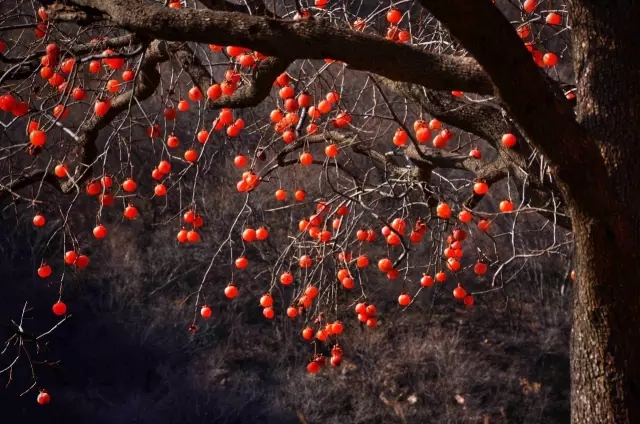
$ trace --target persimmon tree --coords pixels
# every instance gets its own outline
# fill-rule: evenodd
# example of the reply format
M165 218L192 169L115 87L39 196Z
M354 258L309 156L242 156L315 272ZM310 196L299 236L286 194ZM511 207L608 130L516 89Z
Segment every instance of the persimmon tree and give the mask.
M18 317L2 355L17 351L2 372L11 372L31 343L48 336L68 315L63 289L92 261L83 249L109 236L109 225L124 225L140 216L143 202L176 228L176 249L188 248L206 236L207 217L198 211L209 187L200 183L231 159L238 169L238 182L228 186L228 194L247 199L231 225L227 239L211 255L199 288L184 301L195 308L191 332L213 313L208 300L223 292L228 301L244 294L232 276L252 267L244 252L275 240L279 255L267 272L255 276L265 282L259 302L266 320L294 319L310 345L308 372L317 373L326 365L338 366L343 355L342 334L359 321L373 332L383 311L367 298L368 285L396 283L400 307L440 291L471 308L487 290L496 290L517 279L517 263L574 250L573 326L571 344L572 416L573 423L630 423L640 421L640 368L634 357L640 336L638 301L640 206L634 192L640 172L637 165L640 104L637 91L640 69L634 26L640 12L637 2L584 0L554 1L425 0L367 5L330 1L238 4L222 0L161 2L112 0L72 0L36 5L15 0L0 5L0 123L4 131L0 144L0 200L31 220L37 231L49 230L51 244L36 274L59 285L59 297L52 300L54 314L64 318L42 335L30 335ZM94 198L95 227L79 230L67 225L82 198ZM285 234L272 234L268 216L286 211L298 219ZM252 195L270 190L280 206L256 208ZM211 282L209 270L226 263L231 268L229 282ZM535 245L543 232L552 234L546 246ZM41 391L37 402L46 403L54 397ZM31 389L43 387L35 376ZM229 248L232 263L221 253Z

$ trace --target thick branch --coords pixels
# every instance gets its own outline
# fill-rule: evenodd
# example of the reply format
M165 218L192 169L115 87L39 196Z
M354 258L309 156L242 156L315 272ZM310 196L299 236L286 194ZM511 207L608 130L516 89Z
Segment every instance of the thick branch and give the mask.
M279 20L231 12L204 10L166 8L156 4L140 4L123 0L73 0L76 5L94 8L109 15L115 23L130 31L169 41L188 41L226 45L237 45L251 48L271 56L290 59L319 59L330 58L348 63L352 68L376 73L394 80L418 83L439 90L460 90L482 94L491 94L495 91L483 68L472 58L436 54L425 52L414 46L396 43L377 36L348 29L337 28L327 21L316 19L306 19L298 21Z
M534 62L510 23L497 7L488 1L451 0L446 2L439 0L420 0L421 4L446 26L450 31L478 61L488 73L505 108L525 135L549 160L550 167L559 180L565 194L583 210L593 212L596 217L610 212L603 207L608 203L610 183L606 168L595 143L584 128L577 123L570 103L553 89L539 68ZM575 171L589 169L587 173Z
M256 15L261 16L263 15L271 17L277 17L274 13L267 9L265 3L261 0L249 0L245 1L246 5L235 4L225 0L199 0L204 6L212 10L246 13L249 11L251 15Z

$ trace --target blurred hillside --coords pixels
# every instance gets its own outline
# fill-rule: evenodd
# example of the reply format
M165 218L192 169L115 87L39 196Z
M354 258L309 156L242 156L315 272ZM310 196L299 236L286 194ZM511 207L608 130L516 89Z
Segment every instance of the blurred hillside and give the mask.
M252 226L264 219L271 231L269 244L258 248L251 247L244 253L252 267L239 272L232 269L228 246L211 262L226 238L245 197L233 192L237 172L228 160L223 160L204 185L211 187L199 211L206 221L200 245L180 245L175 241L176 223L166 223L178 213L180 205L158 205L154 199L141 208L141 219L122 223L120 207L102 214L111 231L102 244L80 239L80 247L93 258L88 269L65 282L65 299L72 317L54 332L32 361L61 361L36 367L40 383L56 398L46 409L35 406L32 392L19 398L30 375L28 363L15 368L9 388L0 392L0 407L17 412L9 423L63 422L72 423L300 423L299 413L310 423L460 423L567 422L569 411L568 341L570 328L568 263L544 257L515 265L507 284L492 291L491 278L469 278L468 290L487 289L470 309L452 302L450 292L435 287L422 292L405 312L397 305L398 286L373 270L365 272L368 298L378 306L380 320L378 329L361 328L350 309L341 313L348 330L341 344L345 351L343 365L311 377L304 369L314 350L299 336L303 325L278 315L272 323L264 318L257 299L268 289L274 262L297 220L313 209L313 205L268 212L277 203L267 186L251 195ZM3 292L0 302L5 317L19 317L26 300L30 308L24 327L36 333L49 329L56 321L49 310L60 286L45 284L35 273L41 257L54 258L48 262L56 268L55 258L62 256L60 235L35 232L27 215L17 218L12 210L5 209L0 226L1 265ZM198 310L191 297L212 262L204 301L214 308L212 320L197 320L198 332L192 335L186 328ZM87 213L70 216L69 227L89 233L94 224L91 202L79 198L74 208L85 208ZM225 299L222 290L232 279L242 291L236 301ZM276 290L273 297L279 309L290 301ZM543 245L550 234L540 233L531 243ZM311 200L321 195L311 184L307 189ZM340 304L350 305L357 296L347 295ZM384 252L381 242L369 255ZM230 233L235 240L241 236L237 227ZM12 355L5 355L1 364L3 368Z

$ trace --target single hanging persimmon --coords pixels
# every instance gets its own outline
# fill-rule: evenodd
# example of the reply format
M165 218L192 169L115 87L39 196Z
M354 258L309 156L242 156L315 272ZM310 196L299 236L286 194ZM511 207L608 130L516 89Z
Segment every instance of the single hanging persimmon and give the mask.
M188 231L184 229L181 229L177 234L177 236L176 236L179 243L184 243L188 242Z
M41 214L39 213L34 216L33 221L34 226L38 227L42 227L46 224L46 220L44 216Z
M397 24L401 21L402 17L402 13L397 9L393 8L387 12L386 17L387 21L392 24Z
M392 270L393 269L393 265L392 261L388 258L384 258L379 260L378 265L379 270L386 273Z
M446 265L448 269L454 272L456 272L460 270L461 266L460 262L455 258L448 258Z
M170 173L171 169L171 164L167 161L164 160L159 162L157 169L165 175Z
M101 68L100 62L96 60L92 61L91 61L88 66L88 69L90 73L99 73Z
M132 220L136 218L138 215L138 211L136 207L132 205L128 205L124 210L124 216L128 219Z
M553 53L549 52L545 54L544 55L542 59L544 65L548 67L552 67L555 66L558 62L558 56Z
M137 185L133 179L129 178L122 183L122 187L125 192L131 193L135 191L137 187Z
M368 267L370 262L368 257L366 255L362 254L356 260L356 266L359 268L364 268Z
M310 256L306 255L303 255L299 260L299 264L301 268L309 268L312 266L313 262Z
M103 52L103 56L109 56L103 59L103 63L113 70L117 70L122 68L125 64L125 59L121 57L111 57L117 54L111 49L108 49Z
M185 100L180 100L178 103L178 110L182 112L184 112L188 111L190 107L189 103Z
M308 372L312 374L314 374L320 371L321 367L318 363L317 361L311 361L306 367ZM319 0L315 0L317 1Z
M265 307L263 308L269 307L273 305L273 300L270 294L266 293L260 299L260 306Z
M197 161L198 155L196 151L192 149L187 149L184 154L184 158L187 162L191 163L195 163Z
M195 230L191 230L187 232L187 241L191 243L195 243L200 241L200 235Z
M550 25L560 25L562 20L561 16L558 14L554 12L550 12L545 18L545 22Z
M513 211L514 210L514 206L512 202L508 200L504 200L500 202L499 207L500 211L504 213Z
M326 97L326 101L332 104L333 104L337 103L340 99L340 95L335 91L330 91L332 92L327 93Z
M108 189L112 187L113 183L113 179L108 175L103 175L100 180L100 184L106 189Z
M439 203L436 209L437 216L442 219L447 219L451 217L451 209L447 203L442 202L440 203Z
M90 260L88 256L83 254L78 256L75 262L75 265L77 269L82 269L86 268L89 264Z
M249 263L247 259L246 259L243 255L235 260L235 266L240 269L243 269L247 267Z
M256 238L256 232L257 231L252 228L248 228L243 231L242 236L243 240L247 242L253 242Z
M488 184L483 181L479 181L475 183L474 182L473 190L474 194L479 195L484 195L488 192L489 188Z
M127 69L122 73L122 77L123 81L128 82L133 81L135 77L135 71L131 69Z
M193 224L195 228L199 228L203 226L204 225L204 221L202 217L203 216L197 215L195 219Z
M511 148L515 146L517 142L517 140L516 136L510 133L509 133L502 135L501 141L503 145L507 148Z
M265 240L268 238L269 232L265 227L261 227L256 230L256 238L261 241Z
M423 275L423 276L420 281L421 286L424 287L429 287L433 286L434 282L434 280L431 276L427 275Z
M152 171L151 175L153 179L158 180L164 178L164 174L157 168L156 168Z
M66 304L61 301L57 301L52 307L52 310L55 315L60 316L65 315L67 308Z
M472 213L466 210L462 210L458 215L458 219L462 222L465 223L469 223L472 219Z
M430 130L426 127L421 127L416 130L416 139L417 139L419 143L423 144L428 142L431 138L431 134Z
M332 102L325 100L321 100L316 107L316 110L321 114L325 114L331 111L332 106Z
M234 165L239 168L242 168L246 166L248 162L248 161L245 155L239 154L234 159Z
M107 230L105 226L101 224L99 225L97 225L93 230L93 234L95 238L101 239L107 236Z
M406 293L402 293L398 298L398 303L402 306L408 306L411 302L411 297L410 295Z
M108 193L104 193L106 194L101 194L98 196L98 200L99 204L103 206L108 207L113 205L114 199L113 195Z
M161 197L167 194L167 189L165 185L161 183L159 184L157 184L154 188L154 192L156 196Z
M55 166L54 170L54 174L59 178L64 178L68 176L69 175L68 168L66 164L59 164Z
M41 405L46 405L50 403L51 398L49 394L45 391L42 391L38 394L37 399L37 403Z
M336 157L338 154L338 147L337 145L332 143L327 146L326 146L324 151L326 156L329 157Z
M286 312L288 317L291 319L295 319L297 317L298 313L298 309L292 306L288 307Z
M349 290L355 287L355 282L353 278L349 277L345 277L345 278L341 280L341 284L345 289Z
M202 317L206 319L210 318L212 316L212 312L211 308L207 305L204 305L201 309L201 311L200 312Z
M367 304L366 307L365 311L366 315L370 317L372 316L376 316L377 312L377 308L372 304Z
M484 275L487 271L488 267L487 264L480 260L474 265L474 272L478 275Z
M209 138L209 131L205 130L207 129L203 129L197 133L197 139L199 142L199 143L203 144L207 142Z
M94 111L97 116L100 117L106 115L109 110L111 106L110 100L108 99L97 99L94 106Z
M453 291L453 295L455 299L462 299L467 295L467 291L460 285L458 285Z
M185 212L183 216L183 220L188 224L193 224L195 220L196 216L196 215L195 211L191 210L189 210Z
M271 307L265 307L263 310L263 315L268 319L273 319L275 316L275 312L273 308Z
M305 152L300 155L300 159L299 159L301 164L307 166L312 164L313 162L313 157L310 152Z
M31 143L33 146L40 147L44 145L46 141L47 137L46 133L44 131L38 130L34 130L29 134L29 138Z
M222 89L220 85L221 84L212 84L207 90L207 97L211 100L215 100L221 97L222 95Z
M528 13L530 13L534 11L537 5L538 0L525 0L523 3L523 9Z
M49 277L52 273L52 268L48 265L43 263L39 268L38 267L37 273L40 278L45 278Z
M482 231L488 231L491 225L491 222L483 219L478 222L478 229L480 229Z
M225 296L230 299L233 299L237 297L239 292L237 287L231 283L225 288L224 292Z
M194 86L188 91L188 95L189 99L195 102L200 101L202 98L202 94L201 90L197 87Z
M402 128L398 128L395 133L393 137L393 144L399 147L405 146L408 138L407 134Z
M292 284L294 280L293 275L289 272L283 272L285 273L281 274L280 279L281 284L285 285L287 286Z
M75 262L78 257L78 254L73 250L68 250L64 255L64 261L67 265L71 265Z

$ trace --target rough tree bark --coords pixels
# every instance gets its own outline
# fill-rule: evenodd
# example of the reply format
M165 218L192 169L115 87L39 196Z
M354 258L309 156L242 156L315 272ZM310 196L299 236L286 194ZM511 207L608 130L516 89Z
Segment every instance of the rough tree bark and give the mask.
M618 206L613 210L602 207L600 215L571 204L576 249L577 281L574 288L573 319L571 345L572 423L640 423L640 295L640 197L637 193L640 182L640 37L637 25L640 16L640 4L636 1L573 0L569 2L572 27L574 66L577 78L578 120L596 139L613 187L608 194L610 204Z
M571 343L572 423L640 423L640 364L635 356L640 352L640 265L637 257L640 246L640 198L633 192L640 184L640 51L637 27L640 5L637 1L569 0L572 27L574 68L577 78L577 119L568 116L565 109L542 84L542 78L536 76L531 62L519 59L523 52L504 17L486 3L479 2L422 0L422 4L450 29L489 74L504 105L528 139L550 159L550 165L569 206L575 239L577 280L574 289L573 321ZM529 89L519 89L529 81ZM480 24L470 26L470 20Z

